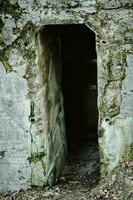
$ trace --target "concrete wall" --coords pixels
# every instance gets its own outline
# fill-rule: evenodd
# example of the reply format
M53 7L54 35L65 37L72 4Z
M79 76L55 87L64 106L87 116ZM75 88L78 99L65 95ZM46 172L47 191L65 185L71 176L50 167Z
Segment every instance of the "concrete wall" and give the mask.
M47 85L44 84L44 75L48 78L45 70L42 72L40 68L39 52L41 52L41 45L36 38L36 33L44 24L84 23L96 32L97 38L98 76L99 94L98 98L99 120L99 139L101 162L101 167L103 175L116 167L122 162L132 159L133 131L132 133L133 116L132 111L133 105L132 79L133 81L131 44L132 36L131 28L132 26L132 4L130 0L102 0L94 1L96 0L62 1L47 1L10 0L6 1L0 1L1 14L0 23L0 39L1 51L0 58L1 62L0 67L0 137L0 191L17 190L21 188L28 188L32 185L42 186L55 179L48 174L51 166L49 156L55 154L49 150L51 140L48 139L49 128L47 110L44 94L48 95Z

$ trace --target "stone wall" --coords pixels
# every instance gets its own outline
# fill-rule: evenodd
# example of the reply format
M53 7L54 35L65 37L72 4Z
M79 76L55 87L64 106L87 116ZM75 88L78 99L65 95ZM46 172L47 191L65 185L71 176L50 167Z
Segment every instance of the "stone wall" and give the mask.
M132 80L133 80L131 43L132 39L132 2L129 0L90 0L80 0L74 1L64 0L49 0L10 0L4 1L0 0L0 7L1 14L0 23L0 42L1 48L0 61L0 125L0 134L1 138L0 143L0 192L16 190L28 188L32 185L43 186L48 183L50 184L58 178L56 166L61 166L63 162L60 155L54 162L55 152L50 147L51 143L57 142L61 148L65 140L61 130L65 129L57 126L59 135L52 140L53 134L52 123L50 126L48 118L53 117L51 120L55 125L53 114L57 116L63 117L63 110L59 116L58 108L52 104L52 112L49 108L47 97L52 94L49 90L50 85L54 77L50 80L46 70L44 68L41 61L40 55L42 51L42 44L37 35L43 26L47 24L85 24L95 32L97 37L96 46L97 46L98 78L98 85L99 135L99 140L101 163L101 168L103 175L116 167L120 162L124 162L132 159L133 137L132 129L133 119L133 112L132 114L133 103ZM58 105L62 103L60 98ZM59 154L64 156L64 153Z
M44 109L45 116L43 120L47 123L47 129L45 133L43 133L48 135L45 139L47 141L46 146L46 154L47 162L45 168L46 169L45 174L47 174L47 180L50 185L54 182L54 183L58 181L59 177L60 176L65 162L66 154L65 124L64 120L63 97L61 89L61 57L60 34L57 32L56 34L52 29L52 31L45 26L42 30L39 31L37 35L38 45L39 63L40 71L42 78L42 91L41 95L43 96L43 107L40 109Z

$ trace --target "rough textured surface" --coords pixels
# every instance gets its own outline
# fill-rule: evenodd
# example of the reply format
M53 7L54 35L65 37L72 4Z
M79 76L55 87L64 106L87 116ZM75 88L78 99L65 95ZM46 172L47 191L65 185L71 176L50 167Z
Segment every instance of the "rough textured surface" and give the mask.
M34 200L38 199L43 200L58 200L56 199L65 200L82 200L80 199L87 200L99 200L103 199L112 200L132 200L133 198L133 163L127 164L128 165L118 167L115 171L115 175L113 171L113 173L106 177L106 179L101 181L99 185L98 182L98 174L94 172L91 176L85 176L81 179L80 177L76 178L69 175L69 178L63 181L59 184L51 188L46 191L44 190L38 191L34 189L23 191L11 193L7 193L0 196L0 200L8 200L6 199L15 200L13 199L21 200L30 199Z
M131 52L132 28L132 1L128 0L118 1L120 0L96 0L62 1L24 0L8 0L6 1L0 1L1 18L0 19L0 37L1 53L0 57L1 61L0 70L0 134L1 138L0 145L0 180L0 191L17 190L21 188L28 188L32 185L43 186L54 179L49 173L50 168L54 169L51 162L50 156L54 156L55 152L50 147L52 141L53 129L49 128L49 122L48 117L53 117L50 121L54 120L53 114L56 113L56 107L52 108L50 115L47 113L48 105L47 98L49 93L46 80L44 78L48 79L48 75L46 69L40 70L40 59L38 55L41 44L38 43L35 35L39 31L41 27L47 24L61 24L84 23L96 33L97 37L98 82L99 92L98 98L99 120L99 138L101 161L101 167L103 175L121 163L133 158L131 153L133 140L132 126L133 122L132 105L133 100L132 85L132 57ZM55 140L54 145L63 145L62 135L60 129L57 125L59 134ZM53 166L61 166L61 157L57 157L57 160Z
M38 38L39 52L39 64L42 77L43 80L42 85L43 83L42 88L44 89L42 94L44 99L44 103L43 107L46 109L44 111L46 116L44 120L47 121L47 132L46 155L48 162L46 166L46 170L45 172L47 175L48 182L50 185L54 182L57 182L62 172L62 170L65 160L66 148L65 131L64 116L63 103L63 99L61 89L61 57L60 42L60 38L58 34L53 34L52 31L45 27L38 33L37 40Z

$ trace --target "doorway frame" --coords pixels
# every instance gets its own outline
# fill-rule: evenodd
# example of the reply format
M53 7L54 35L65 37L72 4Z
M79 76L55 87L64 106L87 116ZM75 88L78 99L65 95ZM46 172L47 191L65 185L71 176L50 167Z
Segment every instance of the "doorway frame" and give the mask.
M49 148L47 148L47 152L45 157L47 165L46 170L47 182L50 186L51 185L56 182L57 182L62 173L64 167L64 163L62 167L57 167L61 169L61 170L57 177L56 176L55 172L53 173L54 166L55 164L54 158L52 162L51 163L50 156L51 158L51 153ZM48 87L45 92L45 100L44 107L45 107L47 111L47 107L49 112L45 113L46 119L45 119L47 122L47 126L45 136L46 145L49 147L51 146L52 137L50 131L51 133L49 126L50 128L49 123L50 125L48 113L50 112L49 110L48 93ZM42 31L45 30L45 26L47 26L48 25L43 25L38 31L36 35L38 43L38 47L39 47L38 51L40 56L38 57L39 63L40 61L39 66L41 66L41 71L42 71L43 64L44 66L46 62L42 58L42 54L45 52L47 54L43 49L43 45L42 45L40 40L39 38ZM95 35L95 46L96 44L96 34L94 30L93 30L85 24L84 24L87 28L91 30ZM47 74L49 70L46 70L47 72L44 72L44 71L40 73L44 75L45 73ZM98 76L98 64L97 66L97 78ZM65 138L65 142L63 141L62 141L65 145L66 146L66 139ZM99 114L98 106L97 104L97 111L98 113ZM98 146L99 144L99 135L98 137ZM65 155L66 150L64 150L64 152L63 154ZM55 24L47 24L50 25L57 25ZM64 24L56 24L59 25L66 25ZM96 52L97 55L97 48L95 48ZM69 25L75 25L73 24L66 24ZM97 82L97 88L98 86L98 80ZM97 126L97 130L98 132L98 128ZM47 80L44 81L47 82ZM98 124L99 122L99 120L98 120ZM56 155L53 156L56 157ZM76 24L79 25L81 24ZM98 114L98 116L99 119L99 116ZM43 80L43 76L42 78ZM65 136L66 137L66 133ZM51 140L50 138L51 136ZM46 45L47 47L47 44ZM97 98L98 100L98 97ZM64 139L64 136L63 137Z

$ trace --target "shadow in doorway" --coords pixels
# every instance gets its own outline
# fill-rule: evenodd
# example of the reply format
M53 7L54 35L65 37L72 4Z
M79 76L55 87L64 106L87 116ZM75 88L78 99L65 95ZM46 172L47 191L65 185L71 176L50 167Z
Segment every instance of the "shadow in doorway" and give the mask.
M88 28L87 26L83 25L65 25L61 32L61 41L62 63L62 88L64 99L65 122L66 126L66 130L68 153L68 161L65 169L64 174L79 174L79 176L85 176L90 174L95 171L99 171L99 161L98 138L98 133L97 129L98 125L97 95L97 59L96 50L95 33Z

